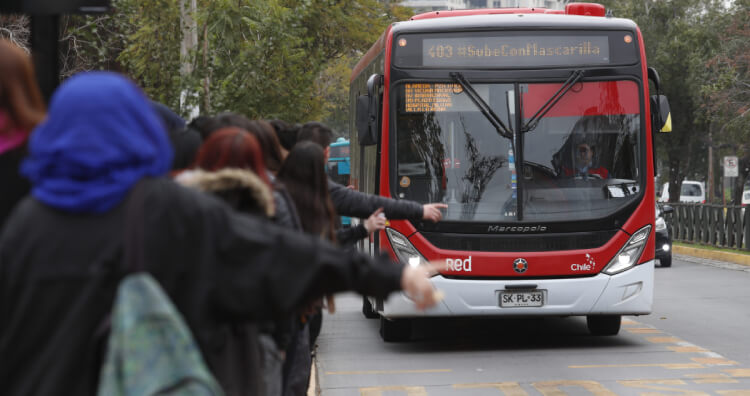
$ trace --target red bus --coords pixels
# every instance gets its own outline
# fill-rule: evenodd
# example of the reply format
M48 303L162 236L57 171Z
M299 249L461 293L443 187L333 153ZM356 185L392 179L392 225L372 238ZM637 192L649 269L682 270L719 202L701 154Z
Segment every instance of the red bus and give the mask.
M381 317L381 334L386 341L409 338L413 318L448 316L480 317L497 316L585 316L591 334L612 336L620 331L621 315L648 315L652 310L654 265L654 175L653 138L656 132L670 130L669 107L666 98L659 94L659 74L647 66L642 36L634 21L607 16L600 4L572 3L564 10L528 9L490 9L429 12L390 26L353 69L350 91L351 129L351 179L360 191L424 203L441 201L449 205L441 222L397 220L361 248L388 252L392 257L415 267L431 260L444 260L448 268L432 278L434 286L444 292L445 298L437 307L419 313L407 295L395 293L385 300L365 298L362 309L367 317ZM649 80L657 91L651 97Z

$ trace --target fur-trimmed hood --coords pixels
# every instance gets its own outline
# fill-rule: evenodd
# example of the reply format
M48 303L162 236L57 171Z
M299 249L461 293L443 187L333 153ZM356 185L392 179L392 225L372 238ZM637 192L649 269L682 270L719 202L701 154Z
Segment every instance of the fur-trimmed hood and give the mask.
M179 174L175 179L179 184L217 195L239 210L246 211L248 202L270 218L275 215L274 201L271 189L254 173L248 170L232 168L228 168L213 172L209 172L199 169L186 171Z

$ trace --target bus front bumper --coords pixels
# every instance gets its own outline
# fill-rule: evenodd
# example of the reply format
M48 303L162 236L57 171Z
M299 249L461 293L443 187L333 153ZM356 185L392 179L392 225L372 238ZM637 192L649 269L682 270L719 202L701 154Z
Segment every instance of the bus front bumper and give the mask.
M403 292L393 293L383 302L382 308L374 304L379 313L388 318L411 317L435 317L458 316L468 317L497 316L572 316L606 314L635 315L649 314L652 310L654 278L654 259L621 273L610 276L602 273L592 277L555 279L488 280L472 279L449 279L438 275L431 279L434 286L445 293L444 299L436 306L424 311L418 311L411 300ZM540 307L500 307L500 293L521 290L513 286L536 284L536 290L542 290L544 294L544 305Z

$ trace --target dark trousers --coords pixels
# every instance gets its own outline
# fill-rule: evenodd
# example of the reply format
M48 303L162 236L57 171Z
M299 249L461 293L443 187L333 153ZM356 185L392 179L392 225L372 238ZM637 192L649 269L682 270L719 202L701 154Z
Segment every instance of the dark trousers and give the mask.
M306 322L305 324L298 324L298 327L289 346L283 368L283 396L305 396L309 385L310 373L312 362L309 343L310 339L309 326Z

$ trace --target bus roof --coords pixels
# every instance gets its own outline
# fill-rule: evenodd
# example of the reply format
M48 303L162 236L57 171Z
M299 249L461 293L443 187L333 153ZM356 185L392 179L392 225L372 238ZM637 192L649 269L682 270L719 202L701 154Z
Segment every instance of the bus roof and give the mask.
M460 16L486 14L531 14L535 13L548 14L575 15L603 17L606 15L606 9L603 5L596 3L568 3L564 10L556 10L544 8L522 8L518 7L496 8L470 9L436 11L415 15L411 20L425 19L454 16Z
M569 13L541 8L505 8L503 9L480 9L441 11L437 11L416 15L408 21L397 22L390 25L372 46L354 68L350 76L350 82L354 80L362 71L380 52L384 51L387 40L392 35L411 32L442 32L446 31L495 30L502 27L502 29L519 30L527 29L532 30L580 29L587 30L624 30L633 31L637 30L636 24L631 20L619 18L582 15L577 13ZM580 6L587 6L583 3L570 3L565 8Z
M342 137L339 137L336 141L330 144L331 147L340 146L349 145L349 140Z
M397 23L393 25L392 34L408 32L429 32L496 29L500 27L504 29L518 30L522 29L541 30L571 29L602 30L636 30L636 24L630 20L618 18L605 18L585 16L536 13L528 14L481 14L450 16L435 18L416 19L411 21Z

